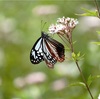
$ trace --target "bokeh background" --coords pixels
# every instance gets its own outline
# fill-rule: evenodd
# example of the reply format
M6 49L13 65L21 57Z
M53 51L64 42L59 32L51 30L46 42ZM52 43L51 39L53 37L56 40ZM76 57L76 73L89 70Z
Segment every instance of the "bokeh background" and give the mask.
M73 32L73 41L75 41L74 48L76 53L80 52L79 51L83 54L85 54L84 59L79 62L81 68L87 80L90 75L95 76L100 74L100 50L99 46L92 43L92 42L96 41L100 41L100 35L95 32L100 30L100 19L99 19L95 17L85 17L74 15L77 14L83 13L83 10L80 8L86 8L92 10L96 9L95 5L93 0L4 0L0 0L0 99L90 99L90 97L86 89L82 86L77 85L73 86L69 85L78 82L82 82L82 79L78 70L77 67L74 62L68 59L70 56L69 52L66 51L66 59L63 63L59 63L55 64L55 68L53 69L49 69L45 63L46 62L41 62L40 64L36 65L31 64L30 59L30 51L35 42L41 35L41 30L48 32L48 28L51 24L56 22L57 18L64 17L62 16L68 17L77 18L79 22L79 23L76 27ZM100 90L100 79L94 79L90 88L92 93L95 98L95 99L99 96ZM61 39L56 35L53 37L63 43ZM44 23L43 22L47 22L43 28L40 27L42 27ZM100 1L98 1L98 5L100 5ZM41 20L43 20L42 23L41 24ZM64 43L65 47L67 46Z

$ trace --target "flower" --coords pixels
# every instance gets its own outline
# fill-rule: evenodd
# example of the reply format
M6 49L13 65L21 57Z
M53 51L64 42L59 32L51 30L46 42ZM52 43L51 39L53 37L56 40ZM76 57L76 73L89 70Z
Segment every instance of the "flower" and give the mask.
M72 31L76 26L78 23L77 19L66 17L68 18L63 17L62 18L58 18L57 21L56 25L52 24L49 28L49 33L54 34L56 33L61 34L66 34L70 32L72 32Z
M62 18L58 18L57 23L65 24L66 25L70 20L69 16L68 18L66 18L63 16Z
M55 33L59 33L60 31L64 31L66 27L64 26L66 25L60 24L55 24L57 25L52 24L49 28L49 33L54 34Z

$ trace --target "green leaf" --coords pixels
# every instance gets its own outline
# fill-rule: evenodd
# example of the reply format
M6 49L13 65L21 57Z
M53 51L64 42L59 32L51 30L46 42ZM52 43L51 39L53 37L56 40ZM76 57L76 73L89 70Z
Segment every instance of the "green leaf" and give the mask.
M100 42L91 42L98 45L100 45Z
M100 78L100 75L95 75L97 76L92 76L93 80L99 78Z
M80 57L80 51L77 55L77 57Z
M90 85L91 84L93 80L91 74L88 78L87 83L89 87Z
M92 76L91 75L88 77L87 84L90 86L93 81L94 80L98 78L100 78L100 75Z
M69 87L74 86L81 86L85 87L85 84L82 82L77 82L69 84L68 88Z
M74 44L78 41L74 41L73 44Z
M79 51L76 55L73 51L72 55L72 59L75 61L78 61L82 59L84 55L84 53L82 56L80 52Z
M76 55L73 51L72 56L74 59L76 56Z
M100 31L95 31L99 34L100 34Z
M89 10L85 8L83 8L81 9L85 11L85 13L81 14L77 14L75 15L84 16L93 16L98 17L98 15L99 15L97 10L93 11Z
M92 42L93 44L100 45L100 42ZM100 31L95 31L99 34L100 34Z
M75 53L73 51L72 55L72 59L75 61L77 61L77 57Z

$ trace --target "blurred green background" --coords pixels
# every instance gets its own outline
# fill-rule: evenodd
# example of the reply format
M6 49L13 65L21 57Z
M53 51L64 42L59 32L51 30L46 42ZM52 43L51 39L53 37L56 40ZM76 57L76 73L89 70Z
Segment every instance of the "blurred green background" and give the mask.
M68 17L77 18L79 22L79 23L76 27L73 32L73 41L77 41L74 45L75 52L79 52L79 51L83 54L85 54L84 59L79 62L80 66L87 80L90 75L95 76L100 74L100 47L90 42L96 41L100 41L100 35L97 34L96 31L100 30L100 19L93 17L81 17L74 15L77 13L83 13L82 9L81 8L83 7L92 10L96 8L93 0L20 0L9 0L3 1L5 0L0 0L0 99L90 99L90 97L86 89L82 86L76 85L78 86L68 86L71 84L76 82L80 82L83 80L82 79L78 70L74 62L67 60L70 56L68 52L66 52L66 59L63 63L59 63L55 64L55 68L54 69L50 69L46 66L45 62L41 62L40 64L36 65L31 64L30 59L30 51L32 47L36 40L40 37L41 33L41 26L43 26L43 24L41 24L41 20L43 20L43 22L47 22L43 29L44 31L48 32L48 29L49 25L56 22L57 18L64 17L62 16ZM95 79L90 87L92 93L95 98L96 99L97 99L98 96L100 92L100 79ZM59 37L55 35L54 38L62 42L63 43ZM99 0L97 4L100 4Z

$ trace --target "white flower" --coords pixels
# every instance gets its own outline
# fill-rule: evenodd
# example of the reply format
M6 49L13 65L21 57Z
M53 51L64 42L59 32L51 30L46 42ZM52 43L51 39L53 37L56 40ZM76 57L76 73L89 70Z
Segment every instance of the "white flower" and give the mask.
M65 17L61 18L58 18L57 23L65 24Z
M69 27L72 28L74 28L78 23L77 18L75 21L72 17L69 23Z
M53 34L56 33L60 32L61 31L65 30L66 26L65 28L65 25L61 24L55 24L57 25L52 24L49 28L49 32Z
M65 25L61 24L57 24L56 27L58 32L65 29L66 28Z
M58 24L62 24L66 25L70 20L72 18L67 17L66 19L64 16L62 18L58 18L57 22Z
M56 33L66 34L66 33L70 32L75 28L78 23L77 19L66 17L68 18L63 17L62 18L58 18L57 21L56 25L52 24L49 28L49 32L53 34Z
M49 28L49 32L53 34L56 33L56 25L52 24Z

